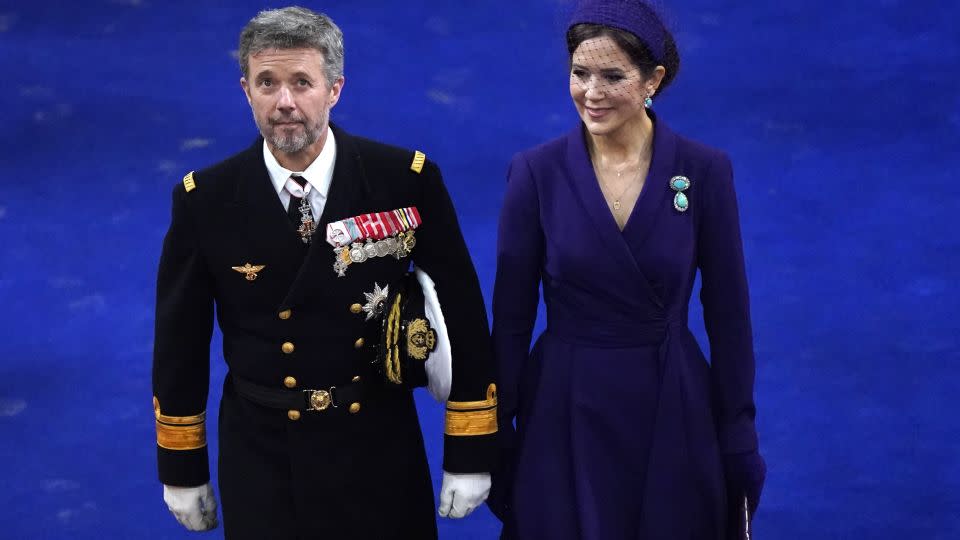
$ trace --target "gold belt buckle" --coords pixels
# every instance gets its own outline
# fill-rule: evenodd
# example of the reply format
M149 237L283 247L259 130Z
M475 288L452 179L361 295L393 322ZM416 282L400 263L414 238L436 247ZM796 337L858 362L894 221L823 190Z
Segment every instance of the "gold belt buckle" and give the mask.
M307 411L321 411L325 410L331 406L335 407L337 406L333 403L332 394L336 387L332 387L328 390L303 390L307 394L309 406L308 405Z

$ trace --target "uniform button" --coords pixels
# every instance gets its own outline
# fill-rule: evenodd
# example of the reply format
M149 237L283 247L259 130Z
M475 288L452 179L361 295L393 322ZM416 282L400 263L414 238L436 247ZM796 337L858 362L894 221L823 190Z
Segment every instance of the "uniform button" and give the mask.
M352 379L352 382L358 382L362 379L361 378L358 374L358 376L354 376Z
M281 348L284 353L289 354L293 353L295 349L294 344L290 342L286 342L282 344Z
M355 303L350 306L350 310L352 314L357 314L361 313L362 309L362 308L361 304L357 303Z
M291 376L287 376L289 377L285 377L283 382L286 387L289 388L295 388L297 384L297 380L293 377Z
M355 341L354 346L357 350L363 347L365 343L364 339L361 337Z
M350 413L355 414L359 412L361 408L361 406L359 402L355 402L350 405L349 409Z
M300 411L296 410L288 410L287 414L290 421L296 421L300 419L301 415Z
M288 309L282 311L278 313L278 317L282 320L286 320L290 319L292 315L292 311Z

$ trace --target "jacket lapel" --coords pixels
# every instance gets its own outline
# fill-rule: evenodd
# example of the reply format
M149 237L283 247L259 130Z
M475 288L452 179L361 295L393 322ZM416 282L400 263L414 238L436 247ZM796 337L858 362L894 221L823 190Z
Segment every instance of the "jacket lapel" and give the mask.
M609 264L621 269L625 272L623 280L617 284L620 290L634 294L643 294L657 305L662 305L661 301L640 269L629 247L610 212L599 186L587 148L583 126L581 125L567 135L566 158L566 177L584 212L594 227L597 241L601 246L600 252L609 260Z
M259 138L243 155L242 171L247 171L242 182L238 182L237 201L240 205L240 211L237 215L248 240L248 256L251 263L271 265L270 273L277 273L278 283L290 283L302 261L305 247L297 236L270 179L263 158L263 138Z
M334 257L333 247L326 242L326 225L331 222L351 217L359 204L368 196L369 189L356 145L349 134L331 124L337 146L333 177L324 207L305 259L280 309L292 307L306 299L312 290L321 289L334 285L336 274L333 269Z
M669 180L675 174L676 150L677 143L676 136L663 121L657 119L654 114L654 133L652 159L642 191L627 222L622 234L635 258L639 254L650 234L656 227L657 221L665 209L673 209L672 197L674 192L669 188Z

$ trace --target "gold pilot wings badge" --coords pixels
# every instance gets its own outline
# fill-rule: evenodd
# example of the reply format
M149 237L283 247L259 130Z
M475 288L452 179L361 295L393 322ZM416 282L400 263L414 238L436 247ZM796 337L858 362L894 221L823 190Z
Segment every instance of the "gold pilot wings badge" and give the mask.
M253 265L248 262L241 266L235 266L230 268L239 273L245 274L245 279L249 281L253 281L257 279L258 273L264 269L267 265Z

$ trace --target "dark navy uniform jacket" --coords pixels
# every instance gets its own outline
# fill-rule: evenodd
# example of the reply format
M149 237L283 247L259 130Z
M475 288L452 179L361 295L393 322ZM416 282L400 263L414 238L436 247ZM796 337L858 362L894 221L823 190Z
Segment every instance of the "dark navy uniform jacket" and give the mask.
M453 383L447 407L443 468L450 473L490 472L495 458L496 416L489 329L479 283L439 170L433 162L415 159L414 152L353 136L333 125L337 152L331 187L311 245L303 244L279 199L264 164L261 138L246 150L211 167L189 174L173 193L172 221L164 242L158 277L153 381L160 481L167 485L194 486L210 481L205 429L209 373L209 350L215 312L223 337L223 356L229 368L219 412L219 478L225 529L229 538L430 538L436 536L432 489L412 392L381 384L369 368L374 352L365 313L358 307L365 302L364 293L398 280L413 262L433 279L449 333L453 360ZM408 258L378 257L350 265L343 278L335 273L333 247L325 241L325 224L358 215L416 206L423 221L415 233L416 244ZM237 394L233 377L280 390L326 389L361 378L368 391L359 403L320 411L297 412L261 406ZM236 268L247 264L259 269L252 280Z

